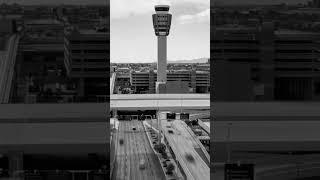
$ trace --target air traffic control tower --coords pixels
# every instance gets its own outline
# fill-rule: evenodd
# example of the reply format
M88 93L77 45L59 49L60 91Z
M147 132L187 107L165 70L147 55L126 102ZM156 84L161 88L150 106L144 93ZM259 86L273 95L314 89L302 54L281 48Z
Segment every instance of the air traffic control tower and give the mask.
M155 8L156 14L152 15L153 20L153 24L156 36L158 37L158 53L157 70L156 94L162 94L166 93L166 88L167 74L166 69L167 71L167 37L169 34L172 16L172 15L168 13L170 7L167 5L156 5Z

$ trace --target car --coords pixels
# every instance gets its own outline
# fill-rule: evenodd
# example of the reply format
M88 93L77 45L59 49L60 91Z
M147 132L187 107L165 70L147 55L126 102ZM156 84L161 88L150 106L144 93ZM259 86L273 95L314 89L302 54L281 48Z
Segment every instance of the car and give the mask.
M134 126L133 125L132 130L136 130L136 127Z
M146 167L146 163L144 159L140 159L139 166L140 169L145 169Z

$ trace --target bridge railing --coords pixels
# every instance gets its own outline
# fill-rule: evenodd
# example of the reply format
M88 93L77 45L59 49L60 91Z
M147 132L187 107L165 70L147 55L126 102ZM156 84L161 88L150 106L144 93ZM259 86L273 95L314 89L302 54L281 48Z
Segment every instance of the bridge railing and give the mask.
M158 158L160 165L161 165L161 161L158 155L157 154L157 153L154 148L149 134L148 135L146 125L147 124L143 123L143 126L147 136L149 144L150 145L152 150L153 150L154 154L156 154ZM165 177L165 171L163 167L164 166L161 166L163 174Z

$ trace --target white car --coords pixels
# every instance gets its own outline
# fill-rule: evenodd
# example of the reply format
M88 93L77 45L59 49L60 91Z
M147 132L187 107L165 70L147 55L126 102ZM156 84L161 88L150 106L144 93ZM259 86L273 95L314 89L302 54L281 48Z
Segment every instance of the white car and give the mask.
M146 167L146 163L144 159L141 159L139 163L139 168L141 169L145 169Z

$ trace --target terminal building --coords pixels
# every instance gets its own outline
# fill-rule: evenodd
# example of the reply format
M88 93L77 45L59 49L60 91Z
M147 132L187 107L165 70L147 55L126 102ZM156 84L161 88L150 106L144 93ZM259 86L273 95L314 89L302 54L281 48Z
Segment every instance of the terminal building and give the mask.
M31 103L47 101L53 102L55 98L45 98L43 95L46 91L50 89L52 93L52 97L56 95L57 90L60 87L65 85L66 81L62 81L62 77L65 72L65 68L63 62L63 24L52 19L42 19L38 20L24 20L22 30L19 34L21 37L18 46L16 60L14 67L15 69L13 83L13 89L11 97L11 103ZM66 93L61 89L61 97L71 95L72 93Z
M209 93L210 89L210 73L206 71L199 71L189 70L187 71L167 71L167 93L180 93L178 94L185 93ZM131 85L134 89L135 93L144 93L155 94L155 84L157 77L156 71L150 71L143 72L139 71L132 71L130 74L130 81Z
M79 102L101 102L107 100L107 91L108 83L107 79L109 51L107 37L108 33L105 27L88 30L67 31L69 27L64 28L62 23L53 19L42 19L38 20L24 20L19 27L12 21L1 21L11 23L11 30L7 27L7 31L20 30L18 33L10 33L19 37L16 43L18 47L14 49L16 54L13 58L11 67L14 69L11 82L10 102L15 103L36 103ZM2 35L3 38L9 35ZM9 43L4 41L1 44Z
M313 0L314 7L316 8L320 8L320 0Z
M213 27L211 43L212 73L211 79L212 83L211 100L212 105L211 130L216 134L210 138L211 147L214 151L215 157L211 156L211 178L220 179L240 176L244 179L250 179L265 180L270 179L285 180L319 179L319 127L319 102L306 102L307 101L319 101L319 79L320 75L319 66L319 47L320 34L313 32L297 31L276 29L272 22L265 22L257 27L250 27L237 25Z
M274 24L270 22L266 22L258 27L228 26L214 28L211 53L214 63L213 68L214 80L214 91L213 98L219 101L244 101L248 100L259 101L282 100L320 100L320 33L288 30L275 30Z
M109 57L108 34L105 30L97 29L95 30L75 30L65 34L64 45L65 48L64 53L64 61L66 68L68 76L72 78L77 80L78 92L80 97L97 98L101 98L102 102L107 97L107 93L106 89L108 89L107 80L107 72L109 71L108 62Z
M108 134L109 124L106 103L82 103L68 103L68 100L56 101L56 95L63 95L80 96L79 90L72 87L77 78L92 78L89 84L84 84L84 88L88 86L95 91L84 92L91 97L106 97L108 92L107 77L109 70L107 64L108 50L107 41L100 40L104 42L97 45L96 49L105 50L103 63L96 62L97 66L106 68L105 72L94 72L90 73L85 71L77 77L69 71L71 67L66 68L64 54L65 50L72 51L72 49L64 48L64 27L60 22L53 20L28 20L24 19L19 21L3 19L1 16L0 21L0 179L69 179L100 180L108 178L109 170L109 138ZM84 61L83 66L89 68L95 65ZM89 42L82 45L88 49L82 51L91 51ZM83 57L89 59L90 54L82 53ZM103 58L97 56L94 51L92 59ZM90 32L87 38L92 40L94 36ZM103 38L108 39L108 33L104 33ZM98 91L102 89L106 92L103 94ZM84 38L75 36L75 40Z

